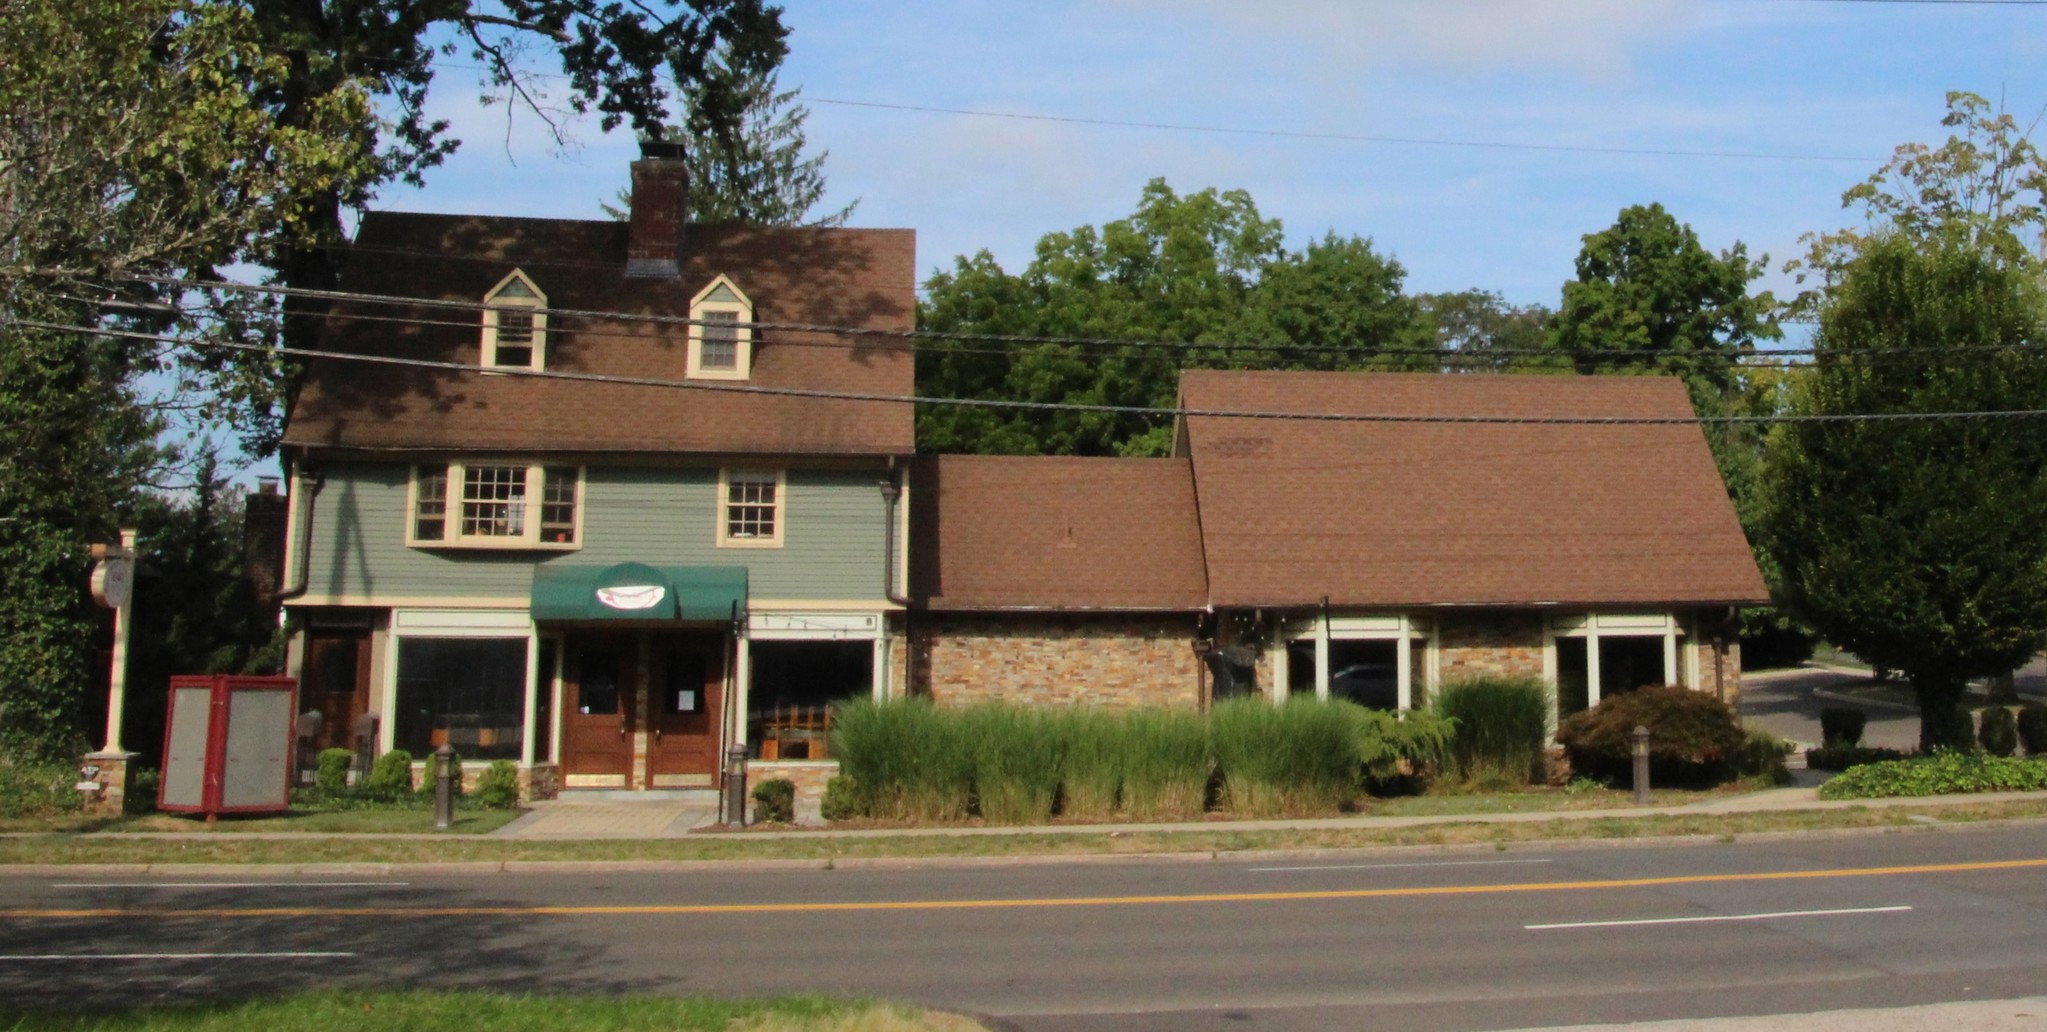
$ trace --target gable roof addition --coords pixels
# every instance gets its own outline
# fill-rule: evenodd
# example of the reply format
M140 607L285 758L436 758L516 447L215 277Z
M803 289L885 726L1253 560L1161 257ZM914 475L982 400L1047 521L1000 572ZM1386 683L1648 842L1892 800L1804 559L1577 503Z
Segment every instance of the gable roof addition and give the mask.
M1327 421L1188 416L1184 440L1192 462L1211 601L1225 607L1320 604L1349 606L1718 604L1765 603L1768 593L1698 424L1645 425ZM1181 402L1187 409L1321 414L1552 418L1693 416L1684 384L1664 377L1188 371L1180 379Z

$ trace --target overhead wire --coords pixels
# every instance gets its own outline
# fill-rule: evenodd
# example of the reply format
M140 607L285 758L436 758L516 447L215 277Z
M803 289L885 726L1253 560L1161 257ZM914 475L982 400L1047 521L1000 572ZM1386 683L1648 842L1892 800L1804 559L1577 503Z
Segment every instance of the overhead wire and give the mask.
M1161 418L1204 418L1341 423L1596 426L1763 425L1803 423L1914 422L1953 419L2047 418L2047 409L1724 416L1549 416L1427 415L1384 413L1310 413L1274 410L1168 407L997 399L951 398L880 392L856 392L711 381L697 381L513 367L482 367L467 363L208 340L16 318L11 325L51 331L172 343L196 348L252 352L276 357L317 358L428 370L755 396L807 398L818 400L1052 412L1071 412Z

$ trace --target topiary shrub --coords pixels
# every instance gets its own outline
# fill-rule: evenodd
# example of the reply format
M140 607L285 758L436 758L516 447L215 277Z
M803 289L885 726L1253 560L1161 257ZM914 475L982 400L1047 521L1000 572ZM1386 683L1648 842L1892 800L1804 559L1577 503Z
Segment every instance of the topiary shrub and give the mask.
M1826 707L1820 711L1823 744L1828 747L1853 747L1861 744L1867 721L1867 714L1862 710L1850 707Z
M492 762L479 776L471 798L477 806L488 809L509 809L515 807L519 800L518 772L516 764L508 760L498 760Z
M1638 724L1650 729L1650 762L1652 784L1698 786L1709 785L1732 776L1734 756L1745 740L1730 708L1711 695L1677 686L1645 687L1602 699L1599 705L1571 716L1560 724L1556 738L1569 754L1574 772L1621 783L1631 778L1633 730Z
M2016 719L2016 732L2028 756L2041 756L2047 753L2047 707L2036 703L2027 703L2018 713Z
M751 793L755 806L754 820L758 823L770 823L785 824L793 823L795 818L795 783L788 778L772 778L756 784Z
M365 795L380 799L397 799L412 793L412 755L405 750L395 749L381 755L375 760L362 788Z
M339 795L347 790L347 774L353 759L353 752L345 748L331 748L318 753L315 785L321 792L331 795Z
M1436 715L1452 722L1451 765L1457 777L1483 788L1514 788L1527 785L1537 774L1548 735L1548 724L1553 705L1545 684L1538 678L1483 675L1446 684L1439 690L1431 708Z
M821 817L827 821L844 821L863 816L856 787L850 778L841 775L830 778L826 783L821 802Z
M1981 711L1978 732L1978 740L1984 752L2000 757L2010 757L2016 753L2019 743L2016 721L2010 709L1995 705L1986 707Z

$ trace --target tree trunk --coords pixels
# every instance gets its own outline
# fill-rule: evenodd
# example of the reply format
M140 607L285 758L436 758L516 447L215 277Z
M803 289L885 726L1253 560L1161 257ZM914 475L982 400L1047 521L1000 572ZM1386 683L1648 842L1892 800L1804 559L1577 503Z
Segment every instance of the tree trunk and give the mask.
M1921 724L1919 746L1921 753L1930 753L1937 749L1968 751L1974 748L1975 742L1973 724L1966 710L1961 707L1964 684L1957 679L1914 676L1913 682L1920 709Z
M1987 685L1987 703L1994 705L2018 705L2020 701L2015 688L2015 671L2006 673L1990 678Z

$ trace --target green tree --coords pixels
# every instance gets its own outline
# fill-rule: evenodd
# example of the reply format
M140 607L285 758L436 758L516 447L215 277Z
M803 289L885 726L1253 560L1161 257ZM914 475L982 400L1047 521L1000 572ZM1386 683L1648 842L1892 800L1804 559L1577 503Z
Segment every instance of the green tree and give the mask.
M2007 419L1932 418L1924 420L1804 422L1781 426L1770 441L1763 540L1779 564L1785 602L1835 643L1912 679L1921 711L1921 747L1969 748L1968 721L1958 705L1967 680L2009 672L2038 649L2047 622L2047 435ZM1889 232L1864 239L1822 304L1813 371L1794 386L1791 411L1800 416L2047 409L2047 361L2039 347L2043 313L2040 286L2020 263L1962 230L1924 236Z
M1883 168L1842 194L1842 207L1861 210L1865 227L1805 236L1807 255L1786 265L1802 281L1817 275L1823 285L1834 280L1873 235L1900 232L1917 236L1952 232L1961 234L1972 246L1991 250L2011 260L2037 263L2047 258L2047 160L2030 141L2031 125L2022 127L2013 116L1974 92L1948 92L1942 125L1953 133L1938 147L1917 142L1900 145ZM1797 301L1808 309L1818 303L1818 291L1808 290Z
M1284 248L1281 223L1262 216L1247 192L1208 190L1182 195L1158 178L1148 183L1130 218L1043 236L1032 261L1019 275L1007 273L984 251L927 280L920 327L964 336L933 341L918 357L919 393L948 397L1153 407L1172 406L1182 367L1301 368L1429 368L1434 338L1416 304L1400 292L1404 269L1373 251L1369 240L1327 235L1297 252ZM1040 412L932 406L919 413L919 446L926 451L1030 454L1151 455L1169 450L1170 423L1145 416L1100 413ZM1003 334L1081 339L1105 343L1003 344L974 337ZM1122 340L1216 345L1190 348L1136 346Z
M1544 348L1556 313L1544 305L1513 306L1496 292L1472 289L1458 292L1417 295L1415 300L1436 328L1438 348L1457 351L1457 357L1444 363L1448 372L1504 371L1529 362L1531 353Z
M723 52L706 69L703 79L684 88L685 120L666 129L667 136L683 140L689 176L689 211L692 222L831 227L844 225L858 204L857 200L822 216L811 216L827 188L822 170L829 152L805 156L807 107L794 102L799 90L779 90L776 71L743 72ZM631 192L619 193L620 207L602 205L607 213L617 219L627 218ZM714 103L727 105L727 112L705 110Z
M286 196L351 180L366 165L364 148L374 119L365 89L348 79L305 107L298 125L282 125L256 98L289 79L288 60L261 49L255 23L244 6L164 0L0 0L0 395L0 749L11 760L58 758L85 743L81 722L98 618L85 597L88 543L107 539L141 486L176 476L153 439L181 412L204 419L216 413L190 407L190 395L229 397L262 369L224 360L217 351L45 328L53 325L180 331L234 339L260 309L190 310L187 295L112 278L206 270L245 253L252 240L292 233L298 222ZM163 373L179 390L148 395L139 386L147 373Z

